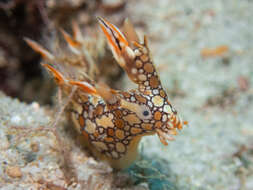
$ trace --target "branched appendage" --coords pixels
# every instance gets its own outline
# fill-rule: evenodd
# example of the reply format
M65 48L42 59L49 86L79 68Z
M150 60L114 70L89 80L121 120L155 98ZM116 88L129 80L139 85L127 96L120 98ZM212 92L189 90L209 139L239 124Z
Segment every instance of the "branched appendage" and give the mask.
M125 92L114 90L104 84L94 82L92 75L86 68L87 65L83 64L84 69L87 73L80 77L76 77L72 78L63 74L49 64L42 65L51 72L59 86L65 94L70 95L72 87L76 87L76 91L71 99L70 114L76 128L83 136L85 143L91 151L96 157L109 163L113 168L120 169L128 167L136 158L138 154L137 150L139 142L143 136L157 134L162 144L168 145L168 141L173 140L172 136L177 134L177 130L181 130L183 125L187 124L187 122L182 122L176 111L168 100L167 95L162 86L157 72L150 55L146 36L142 44L129 21L125 22L123 34L116 26L101 18L98 18L100 26L106 37L114 57L120 66L124 69L131 80L138 85L138 89ZM61 31L70 48L76 56L79 56L81 44L76 36L80 36L78 30L74 34L74 39L64 31ZM51 63L54 62L55 57L50 53L35 42L30 40L26 40L29 45Z

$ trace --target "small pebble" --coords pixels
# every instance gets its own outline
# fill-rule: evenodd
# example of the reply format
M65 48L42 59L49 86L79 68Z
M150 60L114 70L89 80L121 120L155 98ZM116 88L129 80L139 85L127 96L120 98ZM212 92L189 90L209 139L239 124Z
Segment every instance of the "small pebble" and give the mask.
M6 172L9 177L14 178L21 178L22 177L22 173L20 168L17 166L9 166L6 168Z
M39 150L39 144L35 143L32 143L31 146L32 151L34 152L38 152Z

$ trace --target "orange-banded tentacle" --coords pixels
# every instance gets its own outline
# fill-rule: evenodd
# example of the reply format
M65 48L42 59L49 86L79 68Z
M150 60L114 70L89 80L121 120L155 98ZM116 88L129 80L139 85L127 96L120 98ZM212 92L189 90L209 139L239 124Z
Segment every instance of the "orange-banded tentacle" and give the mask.
M131 59L133 60L135 56L133 51L129 46L129 44L125 37L120 31L117 27L101 18L98 18L100 26L108 41L108 43L116 60L119 64L121 67L125 68L127 67L126 62L128 62L130 58Z
M117 27L101 18L99 18L98 17L100 26L106 37L109 45L116 60L121 67L125 70L132 81L138 84L142 83L144 82L140 81L138 77L139 73L135 72L136 71L137 71L135 60L136 55L129 45L129 43L126 39L124 35L121 33ZM134 32L136 36L130 38L136 38L137 41L137 35L134 30Z
M79 50L81 46L81 43L74 39L66 32L62 29L60 29L60 30L63 35L63 36L67 43L71 51L76 54L80 54L80 51Z
M49 70L53 75L58 85L60 85L64 83L65 84L73 85L77 86L86 93L94 95L97 95L97 91L96 91L95 87L94 87L87 82L83 81L78 81L68 80L63 77L63 75L54 68L48 64L43 64L43 66Z
M50 52L45 49L40 45L36 42L28 38L24 38L24 40L33 50L37 52L45 59L51 61L55 59L55 58Z
M67 82L71 85L74 85L80 87L82 91L91 95L99 96L104 99L109 109L114 109L119 106L119 98L115 95L118 93L114 90L105 85L100 83L94 86L93 86L89 83L85 81L73 81L71 80Z
M86 93L93 95L97 95L97 90L94 88L96 87L94 87L87 82L83 81L74 81L70 80L68 83L71 85L74 85L79 87Z
M113 36L113 32L102 18L98 18L100 26L107 39L111 49L113 50L111 51L115 54L114 52L116 52L116 56L114 55L115 57L119 55L120 53L120 48L119 43L117 40L115 43L115 38L111 37Z
M46 68L52 73L57 84L60 85L66 82L66 81L61 73L54 68L48 64L42 64L42 66Z
M103 19L99 18L99 22L102 29L108 41L109 45L116 60L119 64L127 73L129 78L135 83L139 85L139 91L144 92L147 90L151 90L155 89L160 88L160 80L156 72L156 70L149 53L148 45L146 36L144 36L144 42L142 45L139 41L136 33L132 26L126 27L126 30L131 30L133 31L124 32L127 36L128 40L134 39L137 41L133 41L132 44L126 40L125 36L121 33L119 31L116 27ZM129 43L135 47L133 50L129 45Z
M64 83L65 84L73 85L77 86L86 93L93 95L97 95L97 91L96 91L95 87L94 87L87 82L83 81L76 81L65 79L61 73L54 68L48 64L43 64L43 66L47 68L53 75L58 85L60 85Z
M105 19L98 17L99 23L101 27L103 30L104 31L105 29L105 34L108 35L113 35L112 37L119 39L119 42L115 42L120 44L117 44L117 45L120 49L121 47L123 45L119 43L122 42L125 46L128 46L128 42L125 37L119 29L114 25L105 20Z

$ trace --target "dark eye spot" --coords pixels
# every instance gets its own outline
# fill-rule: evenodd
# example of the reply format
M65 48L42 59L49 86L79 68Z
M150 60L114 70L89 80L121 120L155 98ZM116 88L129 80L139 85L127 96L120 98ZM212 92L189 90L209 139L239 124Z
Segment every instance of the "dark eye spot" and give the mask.
M147 111L143 111L143 115L146 116L150 115L149 114L149 112Z
M136 113L139 118L143 120L147 120L152 118L152 115L150 109L147 105L140 105L140 110Z

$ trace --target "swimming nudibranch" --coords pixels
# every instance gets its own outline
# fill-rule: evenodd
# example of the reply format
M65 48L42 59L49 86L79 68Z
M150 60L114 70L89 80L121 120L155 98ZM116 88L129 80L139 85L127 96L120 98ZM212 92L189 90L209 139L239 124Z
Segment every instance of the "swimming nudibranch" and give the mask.
M176 111L169 102L166 93L162 87L159 77L150 56L146 37L144 35L144 43L140 43L135 31L129 22L124 23L124 34L115 26L102 18L98 18L99 23L102 30L106 37L114 57L120 66L124 69L131 80L138 85L138 89L127 91L114 90L98 82L92 75L93 71L91 71L92 66L80 62L81 68L87 73L78 79L72 75L65 75L47 63L41 64L52 73L57 83L64 93L69 95L73 86L77 86L77 90L74 95L69 106L71 109L70 114L77 129L83 136L88 147L97 158L107 161L113 168L121 169L128 167L136 158L138 154L137 149L139 142L143 136L157 134L162 144L167 145L167 140L173 140L172 136L177 134L177 129L181 129L186 122L182 122L178 116ZM86 56L82 51L82 44L80 40L80 31L75 24L73 38L65 32L62 31L64 37L74 54L78 57ZM58 62L58 58L32 40L26 39L27 43L53 65ZM61 64L71 66L71 64L62 62Z

